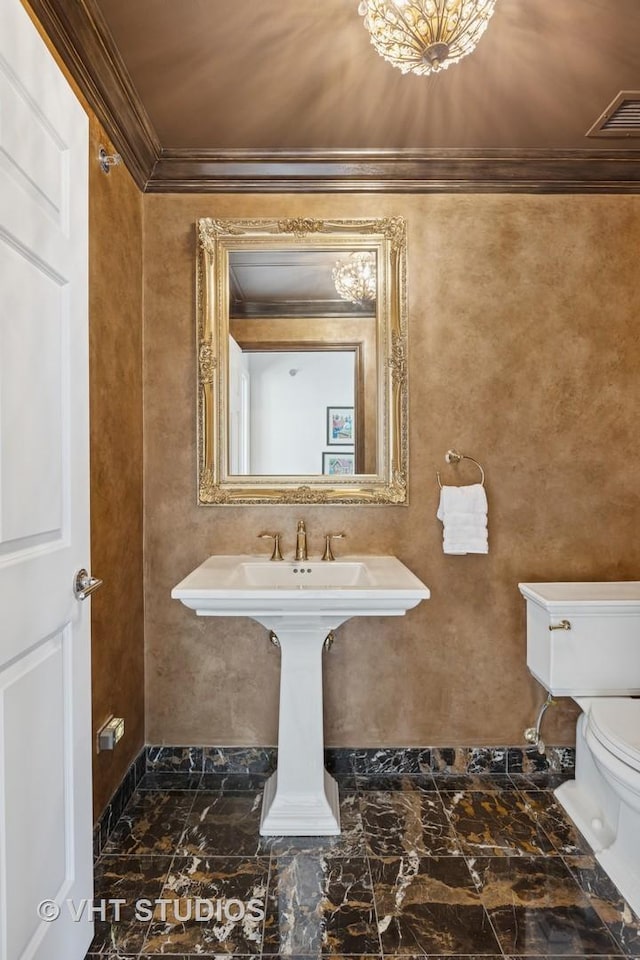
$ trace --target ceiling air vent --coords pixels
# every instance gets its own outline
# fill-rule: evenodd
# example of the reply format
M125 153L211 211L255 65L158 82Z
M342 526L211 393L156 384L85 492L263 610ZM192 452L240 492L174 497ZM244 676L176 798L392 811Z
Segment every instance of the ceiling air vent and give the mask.
M640 91L621 91L598 119L585 136L589 137L640 137Z

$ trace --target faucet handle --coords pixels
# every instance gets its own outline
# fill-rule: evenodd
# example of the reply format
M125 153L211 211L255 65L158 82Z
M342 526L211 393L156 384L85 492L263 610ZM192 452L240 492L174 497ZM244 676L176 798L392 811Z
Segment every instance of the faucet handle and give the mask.
M331 546L331 541L334 539L341 539L346 538L346 533L338 533L336 534L325 534L325 550L321 560L326 561L335 561Z
M274 544L272 554L270 558L271 561L281 561L284 559L281 552L280 543L281 533L263 533L258 535L258 539L274 539Z

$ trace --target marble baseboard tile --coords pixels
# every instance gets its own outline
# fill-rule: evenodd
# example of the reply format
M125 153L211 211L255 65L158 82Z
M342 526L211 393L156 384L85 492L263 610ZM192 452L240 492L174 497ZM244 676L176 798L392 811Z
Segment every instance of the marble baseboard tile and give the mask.
M521 748L511 747L507 749L507 772L515 774L560 773L572 772L575 768L575 747L548 746L544 754L540 754L534 745Z
M277 747L204 747L204 760L203 773L267 774L275 771L276 765Z
M326 748L324 760L330 773L337 775L352 775L366 776L398 774L402 775L437 774L506 774L565 773L573 770L575 763L575 750L569 747L549 746L545 755L540 755L535 747L494 746L480 747L430 747ZM175 746L147 746L145 769L149 772L162 772L254 774L269 774L275 770L277 758L277 747Z
M146 748L143 747L137 757L133 760L120 784L94 826L93 839L94 857L99 857L115 825L146 771Z
M507 747L457 747L455 748L432 748L432 756L431 771L436 774L507 774Z
M547 746L545 754L539 754L536 747L491 746L493 747L481 747L431 748L431 771L435 774L508 774L565 773L572 772L575 768L575 749L571 747L557 746Z
M146 773L147 765L147 750L145 746L140 752L135 761L135 771L136 785L140 782Z
M356 749L352 750L354 773L360 775L409 774L422 774L431 772L431 765L432 753L431 748L421 748L407 747L405 748L372 748Z
M333 775L354 775L354 752L353 748L325 748L325 765L328 772Z
M203 765L204 748L199 746L146 746L146 770L156 772L168 772L203 773Z
M275 771L277 748L273 747L186 746L146 746L146 772L203 773L222 773L245 774L268 773Z

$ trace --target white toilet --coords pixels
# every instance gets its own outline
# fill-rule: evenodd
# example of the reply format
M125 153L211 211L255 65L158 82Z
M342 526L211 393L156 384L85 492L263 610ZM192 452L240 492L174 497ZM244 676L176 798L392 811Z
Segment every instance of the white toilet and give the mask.
M595 851L598 860L634 911L640 915L640 698L640 673L640 582L607 582L603 583L521 583L518 587L527 601L527 663L532 675L554 696L571 696L583 710L577 723L575 780L566 781L554 794Z

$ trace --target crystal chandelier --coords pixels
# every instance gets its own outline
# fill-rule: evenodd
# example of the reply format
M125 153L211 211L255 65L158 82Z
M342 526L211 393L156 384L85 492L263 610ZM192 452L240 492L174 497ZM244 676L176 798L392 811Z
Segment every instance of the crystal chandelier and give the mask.
M472 52L485 30L494 11L496 0L361 0L359 11L371 36L371 42L382 57L405 73L410 71L423 76L444 69Z
M375 300L377 292L376 265L375 255L371 251L353 252L347 260L337 262L335 267L332 271L332 276L337 292L342 299L355 303Z

